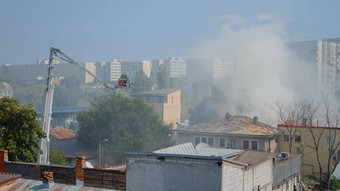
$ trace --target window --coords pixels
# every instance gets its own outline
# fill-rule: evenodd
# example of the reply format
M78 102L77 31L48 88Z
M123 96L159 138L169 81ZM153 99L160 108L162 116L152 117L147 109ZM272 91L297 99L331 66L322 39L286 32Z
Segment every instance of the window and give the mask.
M213 139L214 138L208 138L208 145L212 147L214 146Z
M284 135L283 137L283 141L286 142L290 141L289 140L289 135Z
M201 140L202 143L207 143L207 138L206 137L202 137Z
M301 142L301 136L299 135L295 135L295 137L294 141L297 142Z
M200 142L200 137L195 137L195 145L198 145Z
M232 149L236 148L236 140L231 140L231 147Z
M254 141L253 139L252 144L252 150L257 150L258 148L258 141Z
M326 144L333 144L333 137L329 136L327 136L326 139Z
M248 150L249 148L249 140L243 140L243 149Z
M219 142L220 140L219 144L221 148L225 148L226 147L225 143L225 139L223 138L219 139Z

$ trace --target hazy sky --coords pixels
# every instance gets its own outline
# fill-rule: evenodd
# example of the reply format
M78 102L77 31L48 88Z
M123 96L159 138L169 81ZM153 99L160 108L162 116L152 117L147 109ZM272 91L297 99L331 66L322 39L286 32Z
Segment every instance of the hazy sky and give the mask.
M77 61L107 61L114 58L129 60L136 59L145 59L166 58L170 56L181 57L186 57L191 50L218 35L227 19L230 25L230 19L237 23L234 27L247 27L264 22L270 17L280 18L285 25L286 39L291 41L302 40L315 40L323 38L333 38L340 37L340 16L339 11L340 1L335 0L331 1L293 0L289 1L259 0L237 0L233 1L209 0L173 0L169 1L153 0L99 0L95 1L81 0L60 0L56 1L42 0L0 0L0 64L33 64L37 60L47 58L49 54L49 47L54 46L61 49Z

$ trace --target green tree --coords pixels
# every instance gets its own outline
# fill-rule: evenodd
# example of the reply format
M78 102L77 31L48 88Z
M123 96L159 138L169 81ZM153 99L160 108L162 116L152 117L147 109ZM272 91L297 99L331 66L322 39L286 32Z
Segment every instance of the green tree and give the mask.
M131 99L118 94L119 95L113 95L111 94L97 98L92 104L92 107L87 111L80 113L77 118L80 123L80 127L77 137L79 141L88 146L93 146L97 148L101 140L108 139L107 144L102 144L103 148L102 152L104 156L109 156L110 160L108 162L103 156L104 162L113 165L123 162L124 158L124 151L150 151L171 145L173 144L171 140L171 125L166 125L160 120L159 116L154 113L152 107L147 106L141 99Z
M212 95L206 97L202 99L196 107L192 109L189 109L190 117L189 119L191 124L196 124L210 121L215 120L220 118L224 115L225 105L226 103L223 92L217 87L215 85L212 89Z
M150 91L152 86L152 82L150 78L149 79L143 71L138 71L140 72L136 72L136 74L133 82L134 82L133 86L132 91L134 94L145 91Z
M161 65L159 68L158 74L157 75L158 89L165 89L169 88L169 82L168 73L168 69L165 65Z
M59 153L57 150L53 149L50 152L50 164L56 165L71 166L72 164L71 162L67 162L67 159L65 154L63 153Z
M37 155L36 150L39 150L41 152L39 145L40 138L46 137L45 133L42 131L36 119L37 115L33 109L32 105L21 105L18 100L13 98L5 97L0 99L0 149L8 150L9 160L15 161L32 162L37 162Z
M179 82L178 78L174 77L171 77L170 80L170 88L178 88L179 86Z

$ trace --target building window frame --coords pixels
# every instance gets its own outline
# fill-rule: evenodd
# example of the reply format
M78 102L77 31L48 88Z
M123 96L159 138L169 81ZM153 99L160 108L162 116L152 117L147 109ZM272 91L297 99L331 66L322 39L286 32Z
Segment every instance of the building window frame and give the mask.
M245 150L249 150L249 149L250 143L249 145L250 141L249 139L243 139L242 144L242 148ZM247 148L245 148L245 142L247 142Z
M231 140L231 147L232 149L236 149L236 141L238 140Z
M283 140L284 142L288 142L289 140L289 138L290 136L286 134L283 135Z
M301 135L295 135L294 141L297 142L301 142Z
M226 148L226 139L224 138L219 138L219 147L222 148ZM222 142L220 141L223 141L223 144L221 144Z
M201 144L201 137L199 137L195 136L194 138L194 142L195 146L199 144L200 142Z
M208 140L208 138L206 137L201 137L201 143L203 143L207 144Z
M209 146L214 147L214 138L213 137L209 137L207 138L207 143ZM213 141L211 142L211 141ZM211 144L210 143L211 143Z
M251 140L251 150L259 150L259 141L257 140ZM254 146L253 143L255 143L256 141L256 148L252 147Z

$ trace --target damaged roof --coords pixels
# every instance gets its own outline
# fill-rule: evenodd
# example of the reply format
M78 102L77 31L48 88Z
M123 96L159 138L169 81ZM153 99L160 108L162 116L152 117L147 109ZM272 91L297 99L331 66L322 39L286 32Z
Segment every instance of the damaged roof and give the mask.
M237 135L259 135L268 136L278 134L282 131L278 129L266 124L260 122L254 123L254 119L244 116L232 116L227 120L217 120L199 124L195 125L191 125L187 127L181 126L179 125L177 131L182 132L192 132L213 133L232 134Z
M66 139L75 138L75 132L73 130L64 128L50 128L50 135L58 139Z

